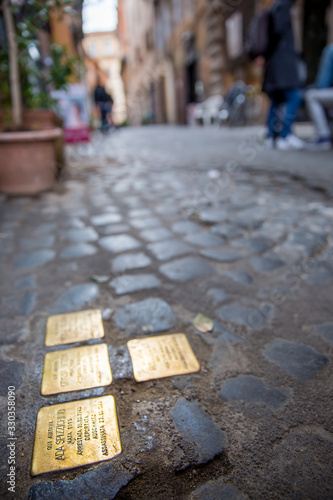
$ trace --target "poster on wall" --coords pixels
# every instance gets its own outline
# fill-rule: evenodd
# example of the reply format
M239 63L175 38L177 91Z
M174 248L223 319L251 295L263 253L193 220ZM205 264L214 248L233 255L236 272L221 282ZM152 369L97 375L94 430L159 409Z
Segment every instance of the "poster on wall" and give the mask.
M52 97L57 101L56 108L57 111L64 120L64 132L65 142L70 143L90 142L89 114L88 109L88 97L86 87L82 84L71 84L66 90L54 91L52 93Z

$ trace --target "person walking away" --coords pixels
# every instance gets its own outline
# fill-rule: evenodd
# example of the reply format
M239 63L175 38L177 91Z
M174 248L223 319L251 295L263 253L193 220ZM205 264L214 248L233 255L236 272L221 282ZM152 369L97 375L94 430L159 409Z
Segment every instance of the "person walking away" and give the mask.
M107 95L105 88L98 82L94 92L94 97L95 103L99 110L100 111L101 127L102 130L108 130L109 128L109 124L107 118L108 107L107 102Z
M301 94L299 90L300 84L298 73L298 65L299 61L295 46L294 39L291 15L291 6L298 0L276 0L270 10L269 23L269 39L266 59L263 91L268 94L271 101L271 105L268 117L268 144L271 148L275 146L280 150L289 150L302 149L304 145L302 141L292 133L292 126L295 120L297 112L302 100Z
M333 44L330 44L324 49L316 81L315 88L308 90L305 94L305 99L309 115L316 129L316 136L314 140L307 143L306 145L308 149L317 150L329 150L332 146L332 139L331 132L326 114L326 110L333 109Z

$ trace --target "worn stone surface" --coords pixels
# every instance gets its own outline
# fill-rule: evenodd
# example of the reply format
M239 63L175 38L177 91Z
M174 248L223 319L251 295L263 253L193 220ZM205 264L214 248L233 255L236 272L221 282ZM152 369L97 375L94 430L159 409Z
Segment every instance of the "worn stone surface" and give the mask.
M14 288L16 290L27 290L36 288L36 277L34 276L29 276L22 278L17 281L16 282Z
M224 290L218 289L210 289L207 293L208 296L212 298L214 304L218 304L225 301L229 300L230 297L229 296Z
M151 263L151 259L147 255L142 252L137 253L129 253L115 257L112 261L112 270L115 272L123 272L127 270L143 268L149 266Z
M227 438L224 432L220 430L206 412L202 408L198 402L190 402L181 397L172 409L170 413L176 429L183 437L187 441L193 444L195 449L199 456L198 463L204 463L212 459L217 455L223 452L227 444Z
M174 257L180 256L192 252L192 247L181 241L175 240L166 240L166 241L155 243L148 245L148 249L154 254L157 259L162 260L168 260Z
M253 280L251 276L245 272L234 270L223 271L222 275L227 277L234 281L243 285L248 285L252 284Z
M22 362L16 361L8 361L2 359L0 366L0 396L8 396L8 386L14 386L18 390L22 382L25 372L25 366Z
M245 375L239 375L238 377L229 379L223 384L219 394L221 397L228 401L237 400L241 400L250 403L262 403L274 410L280 409L281 405L285 404L288 398L288 394L286 391L275 388L265 384L263 380L257 377Z
M84 284L80 285L77 285L71 288L60 296L58 300L50 308L50 312L54 314L59 314L64 312L73 311L80 308L84 305L88 304L98 298L99 294L98 286L93 284Z
M15 259L14 267L24 269L32 268L36 268L42 266L55 258L55 252L52 250L48 250L38 250L21 254Z
M303 381L309 380L315 376L318 371L323 369L328 362L328 358L314 349L312 347L294 342L290 342L279 339L277 339L265 349L265 356L270 360L277 364L286 373Z
M134 227L138 229L142 229L155 227L161 225L161 220L156 217L148 217L144 218L138 217L139 218L134 218L130 219L130 224Z
M99 244L105 249L112 252L117 253L125 251L134 249L140 246L139 241L132 237L124 234L125 235L119 235L106 237L99 240Z
M223 239L208 232L198 232L196 233L187 235L184 240L192 244L204 247L215 247L220 245L223 243Z
M149 229L145 230L140 233L141 237L145 240L152 242L169 239L172 237L172 234L168 229L164 228L157 227L156 229Z
M176 325L177 318L170 306L162 299L155 298L145 299L145 300L127 305L117 310L114 316L114 321L117 328L128 330L139 333L147 325L151 326L151 332L162 332L172 328Z
M217 314L220 319L226 321L247 327L250 329L259 329L265 327L269 325L272 318L274 308L271 304L267 309L263 309L259 307L257 309L249 307L244 307L237 304L232 304L224 306L217 310Z
M35 301L37 294L33 292L28 291L20 297L7 297L2 301L3 303L4 309L0 310L0 317L7 316L25 315L29 314L34 309Z
M83 500L89 500L93 497L95 500L114 499L117 494L123 486L127 484L134 476L129 470L119 465L110 464L95 470L84 473L72 481L64 481L62 480L54 482L50 481L44 481L37 483L30 488L28 500L40 500L44 499L55 500L60 498L64 500L73 500L73 498L79 498Z
M248 496L245 495L232 485L225 484L225 479L221 478L215 481L210 481L205 484L197 489L189 496L189 500L247 500Z
M172 229L175 233L184 234L188 234L197 232L201 230L201 228L199 225L192 221L186 220L178 222L177 222L172 225Z
M97 250L94 246L87 243L81 243L76 245L72 245L66 248L61 252L60 257L66 259L71 259L96 254Z
M263 272L271 272L276 270L280 268L285 265L285 262L279 258L269 257L265 256L267 257L253 257L250 262L253 267L258 271Z
M67 239L75 243L87 242L96 241L99 237L97 232L92 228L90 227L85 227L87 228L83 228L71 229L66 231L65 234L66 239Z
M41 248L48 248L53 246L54 245L55 237L51 235L46 235L44 236L38 236L34 238L22 238L20 241L20 246L22 251L25 251L38 250Z
M315 333L319 335L332 345L333 345L333 323L329 323L321 325L315 327Z
M104 213L106 214L97 215L93 217L91 217L91 223L96 226L103 226L109 224L117 223L121 222L122 218L119 214L111 213Z
M113 279L110 283L110 285L115 291L119 295L142 290L147 289L155 288L159 286L160 282L154 275L150 274L144 274L130 275L126 274Z
M220 262L234 262L242 258L243 256L238 253L234 251L227 251L227 250L212 248L214 249L206 249L201 251L200 253L204 256L210 259Z
M178 281L185 281L196 277L203 276L209 274L213 271L211 267L201 259L190 257L181 259L175 260L167 264L162 265L160 268L160 272L170 279Z

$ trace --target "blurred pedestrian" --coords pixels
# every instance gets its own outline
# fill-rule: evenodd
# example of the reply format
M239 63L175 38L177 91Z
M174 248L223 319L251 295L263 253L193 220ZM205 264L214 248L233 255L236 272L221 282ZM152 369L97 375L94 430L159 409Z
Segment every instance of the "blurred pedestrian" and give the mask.
M302 100L300 92L300 81L298 69L299 67L299 58L295 47L291 15L291 7L298 0L276 0L270 10L269 23L269 38L266 59L263 89L268 95L271 100L271 105L268 117L268 138L267 143L270 148L275 146L280 150L303 149L304 143L292 133L292 126L295 120L297 112Z
M329 109L333 109L333 44L330 44L324 49L316 81L315 88L308 90L305 95L307 107L310 117L314 124L316 131L316 136L314 140L307 143L307 148L315 150L329 150L332 146L332 137L326 113Z
M106 91L104 86L103 86L98 82L94 92L94 97L95 103L98 108L100 112L101 128L104 132L110 129L109 123L107 119L108 109L109 108L108 101L108 95Z

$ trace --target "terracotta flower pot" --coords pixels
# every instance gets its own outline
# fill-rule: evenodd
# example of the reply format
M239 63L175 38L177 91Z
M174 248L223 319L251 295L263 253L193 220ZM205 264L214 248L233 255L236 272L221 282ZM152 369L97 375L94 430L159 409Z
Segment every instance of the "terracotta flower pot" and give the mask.
M56 140L62 137L63 131L59 127L48 130L0 133L0 190L9 194L35 194L51 188L54 182L56 169L55 154L55 149L54 144Z

